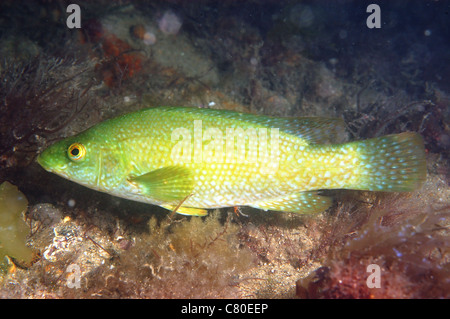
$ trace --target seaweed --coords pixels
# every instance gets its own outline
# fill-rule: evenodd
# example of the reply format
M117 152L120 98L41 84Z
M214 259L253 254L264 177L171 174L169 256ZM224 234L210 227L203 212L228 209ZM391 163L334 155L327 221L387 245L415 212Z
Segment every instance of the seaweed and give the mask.
M149 235L137 238L132 247L123 252L112 270L103 269L104 273L97 275L97 282L90 283L89 290L96 291L95 296L104 297L174 298L198 298L239 297L239 291L233 284L235 274L244 271L253 265L253 256L247 249L240 247L237 238L239 227L231 221L230 215L224 223L220 222L220 215L217 211L204 219L196 217L172 221L168 217L159 222L154 216L149 223Z
M8 182L3 182L0 186L0 266L3 262L5 256L11 257L18 260L19 262L27 264L31 262L33 257L33 251L26 245L29 229L23 219L23 213L26 211L28 202L24 195L13 185Z
M449 238L450 207L444 199L448 192L439 193L439 182L435 175L433 183L429 182L422 192L407 196L403 195L385 195L382 199L373 201L365 208L365 219L359 226L351 228L348 219L341 219L337 224L346 224L341 231L328 238L327 247L325 263L306 278L300 279L297 283L297 296L304 298L449 298L450 287ZM371 272L367 270L369 265L376 265L380 270L380 287L372 287L367 281ZM330 238L334 238L334 243L330 245ZM320 255L316 250L316 258Z
M159 221L155 216L150 219L148 233L132 237L128 234L117 235L114 241L106 240L101 230L89 231L93 227L74 221L66 221L55 226L53 242L44 254L44 258L27 270L10 275L0 288L0 296L5 295L18 297L31 296L37 297L82 298L229 298L241 297L237 286L239 274L254 266L255 256L247 248L240 245L238 240L239 226L233 222L230 214L224 221L218 211L205 218L198 217L173 219L167 217ZM80 289L75 289L67 284L68 277L67 268L71 265L77 265L80 270ZM13 285L17 281L22 281L22 285Z
M0 106L0 133L1 137L0 150L0 161L2 168L27 166L34 158L38 150L56 133L60 131L81 114L88 103L88 92L92 84L81 84L81 75L89 69L89 65L81 64L75 60L43 56L38 56L28 61L5 60L0 67L0 76L3 80L3 84L0 89L0 98L2 102Z
M0 297L43 298L178 298L193 297L288 298L296 297L322 298L449 298L448 201L450 136L448 39L449 28L446 3L425 4L418 2L406 8L403 2L385 4L383 10L392 14L381 30L368 30L355 17L367 13L364 3L327 3L327 11L312 3L279 2L238 4L234 1L198 5L181 1L128 1L118 4L82 1L82 30L68 30L65 26L66 2L42 1L31 3L6 1L0 5L1 76L3 81L0 90L0 181L10 180L25 193L31 205L25 217L31 229L26 244L39 251L40 259L11 273L4 266L0 288ZM347 191L330 191L336 200L328 211L314 216L268 213L248 208L238 218L217 213L207 218L174 217L165 220L166 212L155 207L131 202L96 193L44 172L32 162L35 154L56 139L77 133L102 119L143 107L156 105L209 107L283 116L333 116L344 117L355 140L408 130L419 132L424 138L427 155L429 178L424 188L414 193L397 195ZM169 9L184 19L177 35L164 36L158 29L158 20ZM140 24L153 28L156 42L150 45L130 35L130 27ZM370 263L381 268L381 288L368 288L366 280ZM80 267L80 289L69 288L70 266L74 264Z

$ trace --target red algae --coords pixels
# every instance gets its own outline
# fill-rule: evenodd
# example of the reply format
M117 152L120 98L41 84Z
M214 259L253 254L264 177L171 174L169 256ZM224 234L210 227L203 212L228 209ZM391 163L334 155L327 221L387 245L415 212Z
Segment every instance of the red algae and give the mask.
M129 43L119 38L115 35L110 33L103 28L98 20L90 20L89 24L88 24L86 40L94 44L100 43L102 51L101 54L102 61L96 65L96 69L100 74L105 84L109 87L119 87L123 81L132 77L142 69L142 63L144 56L136 52Z
M450 217L450 208L447 204L437 205L431 205L429 201L423 201L419 198L404 196L392 196L384 198L368 210L369 218L355 234L351 239L344 240L345 244L334 248L324 266L318 269L309 276L297 282L297 296L303 298L444 298L450 298L450 281L448 224ZM371 283L374 266L378 271L379 287L374 287Z

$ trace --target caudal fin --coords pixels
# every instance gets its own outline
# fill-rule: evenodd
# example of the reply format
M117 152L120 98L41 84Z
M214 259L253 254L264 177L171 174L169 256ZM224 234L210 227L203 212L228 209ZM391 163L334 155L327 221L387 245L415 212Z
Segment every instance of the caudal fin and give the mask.
M375 138L362 141L354 142L357 146L359 155L360 173L357 185L351 185L353 189L376 191L391 191L395 192L412 191L418 188L426 180L426 165L424 145L422 137L418 133L410 132L403 133Z

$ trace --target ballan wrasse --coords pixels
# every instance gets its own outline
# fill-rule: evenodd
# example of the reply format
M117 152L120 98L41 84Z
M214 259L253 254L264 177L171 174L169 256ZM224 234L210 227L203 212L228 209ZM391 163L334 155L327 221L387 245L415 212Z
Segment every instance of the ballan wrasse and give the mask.
M266 210L305 213L314 213L326 210L333 203L330 197L320 195L320 189L347 189L396 192L416 190L426 178L425 152L422 137L412 131L365 140L343 143L338 140L345 134L345 126L342 120L325 118L284 118L247 114L224 110L180 107L160 107L145 109L107 120L77 135L62 140L51 146L38 156L38 161L43 168L84 186L116 196L157 205L181 214L204 216L207 209L226 207L249 206Z

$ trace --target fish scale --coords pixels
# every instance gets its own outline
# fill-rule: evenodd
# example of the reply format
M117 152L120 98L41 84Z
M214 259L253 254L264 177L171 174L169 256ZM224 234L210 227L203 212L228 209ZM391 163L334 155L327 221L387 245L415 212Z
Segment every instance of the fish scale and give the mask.
M249 114L223 110L177 107L158 107L145 109L102 122L81 133L58 142L51 146L38 156L38 162L47 170L90 188L117 196L161 206L188 215L206 215L206 209L235 206L249 206L266 210L306 213L320 212L328 208L332 202L330 198L320 195L319 191L325 189L352 189L382 191L411 191L419 187L426 175L424 146L420 134L408 132L361 141L345 142L345 125L341 119L317 118L284 118Z

